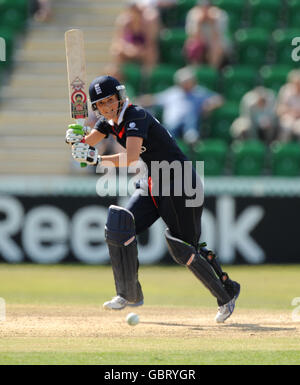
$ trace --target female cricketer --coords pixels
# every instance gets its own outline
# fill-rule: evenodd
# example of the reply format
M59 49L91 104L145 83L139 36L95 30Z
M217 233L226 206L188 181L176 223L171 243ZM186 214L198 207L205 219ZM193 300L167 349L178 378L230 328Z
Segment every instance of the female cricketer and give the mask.
M69 125L66 136L66 142L72 145L72 156L78 162L84 162L90 165L109 167L127 167L142 159L148 171L147 183L137 183L135 192L131 197L126 208L113 205L109 206L107 222L105 228L105 237L109 251L117 295L102 305L107 310L121 310L128 306L141 306L144 302L142 288L138 278L139 265L136 235L148 229L160 216L167 225L165 237L170 254L176 263L186 266L205 286L216 299L218 304L218 310L215 320L219 323L224 322L233 312L240 290L240 285L229 278L227 273L223 272L213 252L199 244L204 196L202 185L194 168L185 166L188 161L168 131L162 126L158 120L141 107L129 103L124 86L112 76L100 76L91 83L89 90L91 105L99 119L90 133L78 125ZM100 156L94 145L110 135L114 135L117 141L126 149L124 153ZM170 171L169 178L165 178L164 170L168 165ZM180 166L174 169L170 166L176 164Z

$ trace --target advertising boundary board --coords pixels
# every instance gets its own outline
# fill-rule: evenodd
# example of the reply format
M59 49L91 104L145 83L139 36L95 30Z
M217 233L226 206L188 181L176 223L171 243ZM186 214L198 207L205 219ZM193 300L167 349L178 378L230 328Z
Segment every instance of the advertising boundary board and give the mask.
M26 178L0 177L0 262L21 263L25 262L50 264L63 263L108 264L109 259L104 238L104 229L107 213L107 208L110 204L125 205L128 198L112 196L100 197L96 194L97 177L52 177ZM224 178L205 178L205 208L202 219L202 234L201 241L206 241L209 247L216 251L222 264L298 263L300 259L300 246L298 240L299 228L296 214L300 211L300 184L298 179L270 178ZM160 219L146 232L138 237L140 264L174 263L167 251L163 233L166 225Z

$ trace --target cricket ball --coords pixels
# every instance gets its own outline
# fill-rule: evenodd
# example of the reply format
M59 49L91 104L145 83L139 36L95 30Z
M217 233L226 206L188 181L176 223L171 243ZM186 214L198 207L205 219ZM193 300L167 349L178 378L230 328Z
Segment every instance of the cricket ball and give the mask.
M126 318L127 323L131 326L134 326L138 324L139 322L139 316L137 314L133 313L129 313Z

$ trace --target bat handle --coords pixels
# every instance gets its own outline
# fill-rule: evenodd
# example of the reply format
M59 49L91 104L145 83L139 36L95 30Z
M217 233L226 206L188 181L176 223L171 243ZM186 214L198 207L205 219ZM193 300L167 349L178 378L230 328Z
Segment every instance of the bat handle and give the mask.
M76 119L76 123L82 126L83 128L85 124L85 119L79 118L81 119ZM87 164L83 162L81 162L80 165L81 168L87 167ZM81 141L81 143L85 143L85 139L84 137Z
M87 167L87 164L83 162L80 163L81 168ZM81 143L85 143L85 139L83 139L82 138Z

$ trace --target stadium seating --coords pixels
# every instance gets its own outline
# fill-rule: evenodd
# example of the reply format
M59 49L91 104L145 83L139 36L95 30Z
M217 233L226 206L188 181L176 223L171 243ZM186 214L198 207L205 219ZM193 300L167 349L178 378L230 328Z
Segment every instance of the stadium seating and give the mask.
M128 89L130 89L133 95L131 96L135 96L139 94L141 90L141 80L142 78L141 73L141 69L139 64L131 63L127 63L122 66L122 76L126 85L127 91L128 93Z
M300 176L300 147L298 142L282 143L278 142L271 145L271 169L272 175L277 176Z
M221 94L225 98L226 102L222 107L212 112L210 116L204 119L201 129L201 134L206 143L197 145L191 153L191 147L179 141L180 146L187 155L193 155L193 160L198 159L200 153L208 159L208 151L215 153L217 148L221 149L220 142L227 148L233 139L229 130L232 123L239 115L239 104L242 97L250 90L260 84L273 90L277 93L282 85L286 83L288 73L300 64L292 60L291 55L293 48L291 44L292 38L300 35L300 1L296 0L214 0L214 5L226 11L229 18L229 24L234 46L234 52L229 64L219 72L205 64L195 67L198 83ZM186 65L184 56L183 47L187 37L184 28L186 13L196 4L196 0L178 0L177 6L172 8L164 17L167 25L171 27L163 30L160 37L161 63L154 71L147 85L148 92L159 92L173 83L173 74L177 69ZM266 171L266 146L255 139L244 143L236 142L231 147L232 170L235 175L260 175ZM132 77L136 77L134 82L127 73L128 82L138 93L138 85L141 80L136 72ZM206 166L206 174L216 175L218 167L209 160ZM272 170L276 173L288 167L275 166L275 149L272 153ZM288 171L295 176L297 172ZM220 173L225 171L220 169Z
M200 85L204 86L212 90L216 90L218 86L218 77L219 79L218 71L215 69L206 65L196 66L195 69L196 77L199 84Z
M185 63L183 52L183 46L187 37L184 28L175 28L171 29L164 29L161 34L159 43L160 47L160 62L175 65L178 67L183 66Z
M169 87L173 85L174 79L173 79L176 68L169 65L164 64L160 64L155 67L149 76L147 82L147 92L150 93L154 93L162 91Z
M277 92L286 81L290 70L298 66L298 62L292 61L291 54L293 47L291 43L292 38L300 35L300 1L296 0L215 0L213 4L227 12L234 45L234 53L228 66L218 71L204 64L195 67L198 83L223 95L226 101L224 105L213 112L209 117L204 119L201 129L201 134L205 141L196 145L191 154L191 148L182 141L178 142L183 151L189 156L193 155L194 160L199 159L200 154L207 159L206 174L213 175L222 174L225 170L208 156L209 152L221 154L221 148L228 150L228 146L232 140L230 129L232 122L239 116L239 103L244 94L256 86L260 84ZM196 4L196 0L178 0L177 6L172 8L164 17L167 25L172 27L163 30L160 37L161 65L157 66L148 82L147 88L148 92L159 92L173 83L173 75L176 69L186 65L183 51L183 47L187 37L184 28L186 13ZM267 149L265 145L257 140L243 142L236 142L232 144L231 149L232 170L235 175L262 175L265 171ZM286 173L296 175L298 171L292 171L292 162L284 161L285 166L278 166L276 159L281 156L273 148L272 153L272 173ZM138 91L139 77L136 72L134 82L127 73L128 82ZM278 152L285 154L284 148ZM287 165L290 164L289 172ZM225 162L223 158L223 167Z
M27 19L27 16L23 14L25 13L19 11L16 9L9 9L3 13L1 17L1 24L6 26L9 27L17 32L22 32L20 31L24 30Z
M28 5L28 0L0 0L0 12L6 11L6 10L10 9L14 9L22 13L23 13L24 17L27 17Z
M175 14L176 12L176 22L178 26L184 26L185 24L186 16L189 10L195 6L197 2L197 0L177 0L177 4Z
M292 68L288 66L280 65L266 65L268 66L263 66L260 70L260 76L262 84L262 85L275 91L276 92L278 92L281 86L286 83L288 73Z
M246 28L238 30L234 35L237 59L237 63L245 65L251 65L254 67L258 67L262 65L266 60L270 37L268 32L262 28Z
M227 102L221 107L213 111L211 115L208 119L209 123L209 136L212 138L216 138L221 139L229 143L232 139L230 131L230 127L233 121L238 117L239 113L239 104L232 102Z
M183 140L179 138L176 138L176 142L181 151L188 157L190 157L191 153L191 149L189 145Z
M0 13L1 17L0 22L0 26L10 27L16 31L21 31L25 26L28 16L29 5L28 0L0 0Z
M299 28L300 24L300 4L299 0L288 0L286 1L287 13L287 25L291 28Z
M280 17L282 13L282 4L281 0L249 0L249 25L252 27L262 27L269 31L271 31L277 27L281 20Z
M214 176L223 174L225 170L228 151L228 146L226 142L222 140L218 139L207 139L198 143L194 148L194 160L200 161L204 161L204 171L205 175Z
M257 73L254 68L247 66L237 66L230 66L226 67L223 71L222 82L222 95L229 100L239 102L243 95L255 86L256 83Z
M246 141L237 141L232 144L231 148L232 162L232 166L233 174L239 176L257 176L262 175L263 172L266 154L266 147L261 141L257 140L248 140Z

